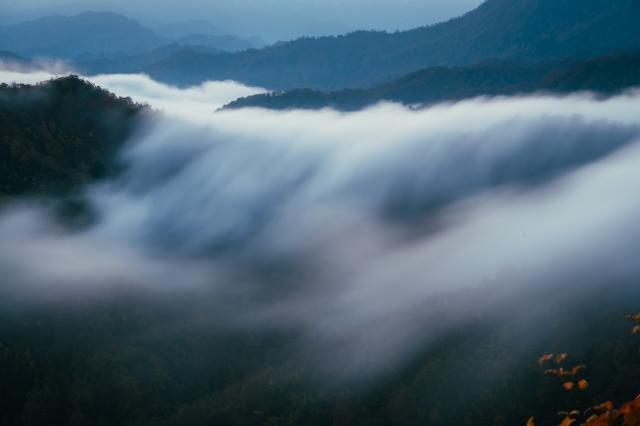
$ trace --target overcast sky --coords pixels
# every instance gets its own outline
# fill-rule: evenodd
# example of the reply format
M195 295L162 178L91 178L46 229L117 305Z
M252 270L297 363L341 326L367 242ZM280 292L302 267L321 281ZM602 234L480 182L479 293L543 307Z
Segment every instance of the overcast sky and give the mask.
M386 30L407 29L440 21L463 13L480 4L483 0L180 0L0 0L0 23L6 24L54 13L70 14L88 10L120 12L137 19L150 26L177 21L204 19L210 21L224 31L245 35L258 35L270 41L285 39L298 36L340 33L356 29L382 29Z

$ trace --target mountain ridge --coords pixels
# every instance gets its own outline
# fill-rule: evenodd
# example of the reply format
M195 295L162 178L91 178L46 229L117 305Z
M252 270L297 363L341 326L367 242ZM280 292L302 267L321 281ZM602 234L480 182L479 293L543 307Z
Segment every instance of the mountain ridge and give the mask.
M535 93L564 94L571 92L588 91L605 96L616 94L632 87L640 86L640 51L605 56L587 60L566 60L547 62L531 63L494 59L467 66L457 67L433 67L411 73L392 82L366 89L349 89L340 91L326 92L309 89L299 89L255 95L238 99L226 105L223 109L235 109L249 107L256 107L279 110L331 108L346 111L362 109L380 102L395 102L410 106L427 106L439 102L449 102L482 96L530 95Z
M158 80L184 86L198 84L204 81L230 79L275 90L306 88L325 90L366 87L392 80L410 72L432 66L468 65L489 57L509 59L545 60L566 57L590 57L640 47L640 27L637 23L640 12L637 0L617 0L612 7L610 0L488 0L477 8L460 17L434 25L396 33L359 31L340 36L299 39L266 48L213 57L205 54L180 52L143 70Z
M8 49L19 54L30 56L41 56L65 58L71 58L89 54L94 55L149 49L162 43L162 39L150 30L144 27L138 22L122 15L110 12L93 12L89 11L74 16L52 15L11 26L6 26L0 28L0 49Z
M33 85L10 84L0 84L0 196L32 195L47 196L68 194L85 184L116 172L115 156L120 147L126 142L144 108L128 99L119 98L111 93L75 76L68 76Z
M180 45L186 48L197 47L230 51L239 51L253 47L252 41L232 35L211 35L192 33L175 38L162 36L133 19L117 13L88 11L73 16L51 15L9 26L0 26L0 50L8 50L24 56L35 57L40 56L82 61L98 60L117 55L124 56L147 53L166 45Z

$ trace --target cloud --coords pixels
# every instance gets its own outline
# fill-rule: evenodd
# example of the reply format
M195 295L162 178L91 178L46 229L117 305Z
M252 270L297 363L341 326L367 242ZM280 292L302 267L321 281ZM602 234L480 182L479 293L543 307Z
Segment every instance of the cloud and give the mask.
M102 294L102 290L108 290L120 286L135 285L141 290L148 290L148 285L153 285L153 291L171 290L160 286L171 281L179 281L186 292L194 285L203 286L206 276L204 267L193 262L175 262L171 259L154 259L115 241L87 235L73 235L58 224L39 206L22 204L4 210L0 222L0 230L4 243L0 251L0 267L6 280L2 291L10 290L27 292L33 299L60 301L74 293L96 296Z
M25 59L0 59L0 81L4 82L30 84L48 79L53 76L59 76L64 75L70 72L71 66L62 60L41 58Z
M387 103L360 112L340 113L332 110L279 112L251 109L213 113L209 105L251 90L231 83L211 83L188 91L167 87L140 76L101 76L92 80L120 94L147 101L164 112L151 119L122 155L130 167L123 178L87 189L87 198L99 213L99 221L88 230L72 231L57 228L44 207L17 207L0 219L0 237L12 243L0 251L0 265L19 278L21 290L55 284L74 292L77 287L142 286L148 290L194 288L213 292L211 312L221 313L228 328L296 330L298 337L292 344L292 353L317 368L316 358L327 361L329 377L343 379L395 369L425 344L479 312L506 308L506 296L547 287L561 300L574 289L601 286L611 279L634 280L640 275L635 257L640 239L634 224L640 212L640 198L633 189L640 175L640 120L637 116L640 94L633 92L603 101L585 94L562 97L482 98L415 111ZM437 301L444 297L454 300L444 311ZM475 297L477 289L487 289L484 297Z
M83 78L123 97L131 97L134 101L150 105L151 107L188 120L199 121L207 120L215 110L236 99L265 92L264 89L245 86L231 81L209 82L186 89L180 89L162 84L154 81L144 74L123 75L115 74L90 76ZM73 73L69 68L57 63L40 63L41 67L34 71L30 69L9 66L0 62L0 83L34 84Z
M162 84L154 81L145 75L125 75L112 74L94 76L87 79L121 96L130 97L139 102L148 104L153 107L167 112L172 115L176 115L186 119L197 120L205 119L211 116L212 112L235 99L266 92L264 89L245 86L231 81L209 82L186 89L180 89Z
M13 84L36 84L56 77L65 75L65 73L53 73L48 70L29 71L15 65L4 62L0 62L0 83Z

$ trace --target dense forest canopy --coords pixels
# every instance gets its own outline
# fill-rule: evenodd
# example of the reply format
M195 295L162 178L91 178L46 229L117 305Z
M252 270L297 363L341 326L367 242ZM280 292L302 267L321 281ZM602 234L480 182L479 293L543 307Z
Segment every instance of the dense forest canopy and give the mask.
M66 193L113 172L116 167L114 157L132 131L142 108L128 99L122 99L77 77L71 76L32 86L0 84L0 128L2 128L0 142L0 194L7 196L28 194L35 195L49 195Z

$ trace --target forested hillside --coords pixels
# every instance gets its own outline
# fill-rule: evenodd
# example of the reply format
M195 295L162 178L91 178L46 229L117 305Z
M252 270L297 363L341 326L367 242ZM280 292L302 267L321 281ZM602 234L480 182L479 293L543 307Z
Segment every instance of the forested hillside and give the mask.
M551 303L549 308L532 312L531 301L545 300L554 290L546 288L509 300L512 307L528 315L511 317L507 312L471 312L474 321L462 323L416 355L405 368L388 377L345 383L338 387L317 387L324 377L311 367L299 367L287 344L293 336L283 332L262 334L249 331L241 335L221 333L211 321L197 321L209 317L214 295L153 296L135 289L95 300L79 297L63 304L33 304L16 309L0 287L0 423L10 425L52 426L63 425L202 425L306 425L367 426L406 425L524 425L528 416L535 416L537 425L557 425L560 421L557 411L591 406L610 400L620 404L636 396L640 382L639 337L631 335L623 313L633 311L639 293L613 285L605 292L585 292L574 298L581 308L567 311L561 303ZM535 359L545 352L569 351L572 363L586 363L585 375L591 385L587 392L566 392L554 377L545 376ZM479 290L445 295L432 307L434 320L451 320L458 305L468 298L483 301L495 296L491 291Z
M113 156L131 133L142 108L130 100L118 98L114 95L81 79L71 76L33 86L0 84L0 196L24 194L45 195L67 193L81 185L101 177L114 170Z
M259 107L273 109L315 109L328 107L340 110L357 110L384 101L423 106L443 101L455 101L480 96L517 95L540 93L564 94L579 91L591 91L601 95L611 95L633 87L640 86L640 53L635 52L602 57L590 60L568 60L556 62L526 63L498 60L485 61L475 65L460 67L435 67L415 72L393 82L368 89L357 89L328 92L306 89L295 89L290 91L261 94L239 99L229 104L226 108Z
M432 66L471 64L491 57L535 61L581 56L594 56L640 47L640 6L636 0L489 0L478 8L459 18L436 25L403 32L392 33L361 31L337 37L305 38L263 49L215 56L194 52L179 52L167 59L149 67L145 71L162 81L185 85L195 84L208 80L231 79L272 89L307 88L329 90L370 86L394 79L413 71Z

